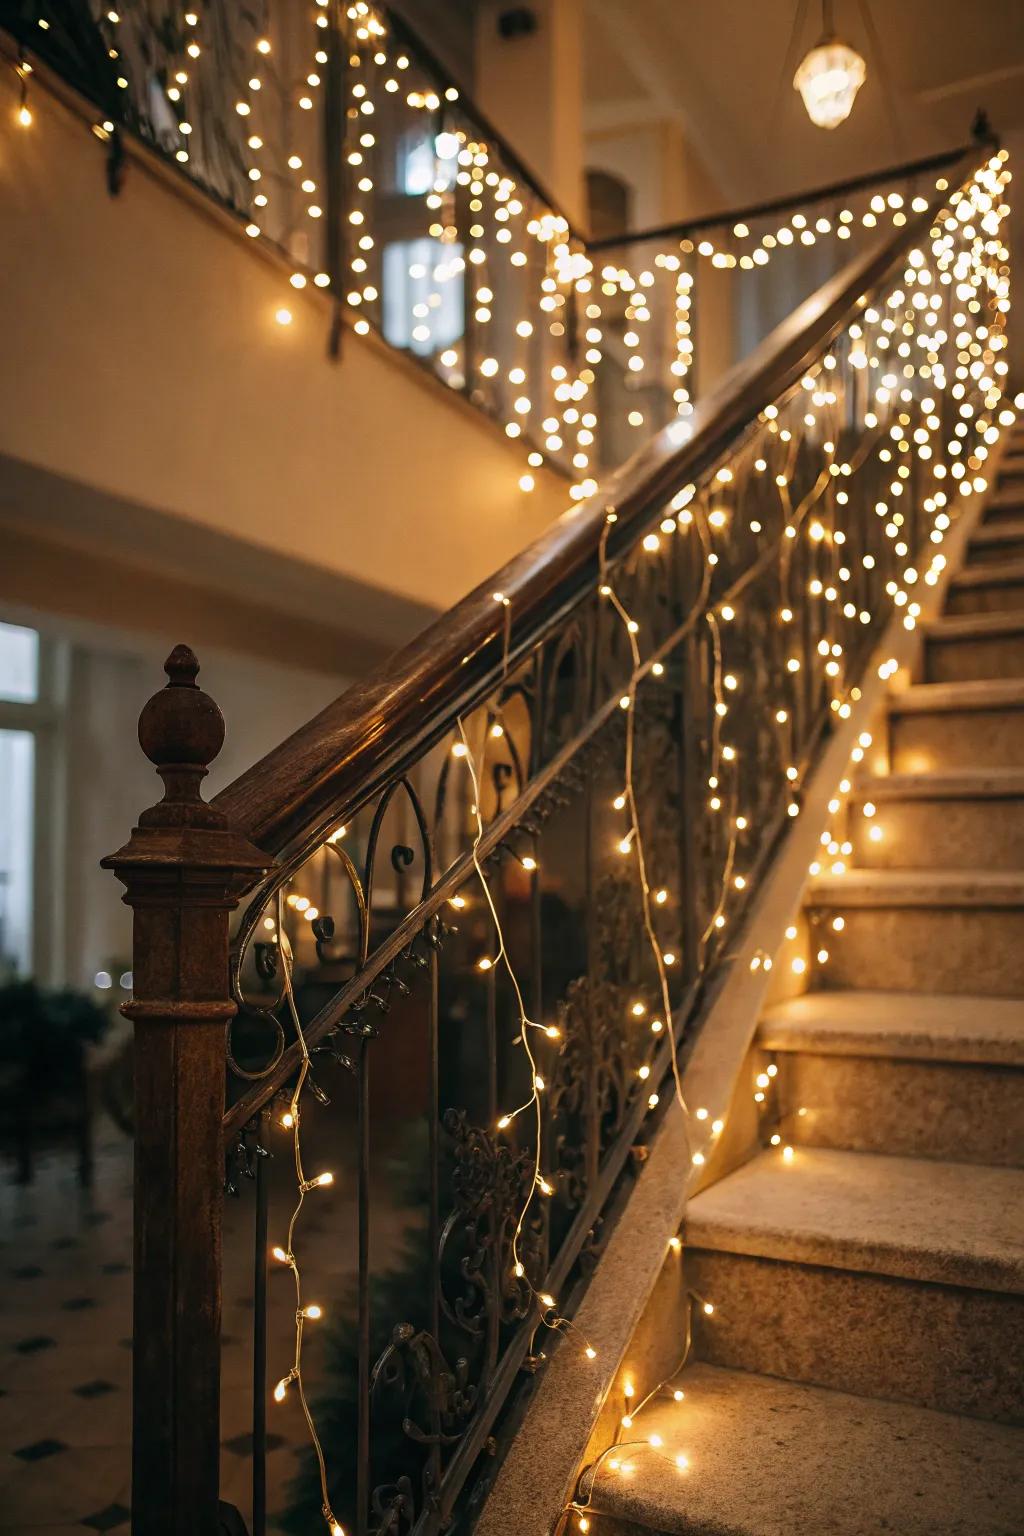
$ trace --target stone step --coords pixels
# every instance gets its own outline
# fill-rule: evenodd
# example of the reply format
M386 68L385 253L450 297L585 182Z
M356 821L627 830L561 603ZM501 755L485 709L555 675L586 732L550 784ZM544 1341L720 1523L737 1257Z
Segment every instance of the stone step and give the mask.
M940 992L1024 999L1024 871L851 869L840 875L821 876L812 883L805 902L814 929L813 952L828 958L812 961L815 987Z
M985 508L983 519L983 526L992 526L1008 520L1015 521L1024 516L1024 481L1012 480L1004 487L998 488L989 500Z
M1021 1530L1024 1431L894 1403L866 1401L853 1395L696 1363L678 1379L685 1401L658 1398L637 1421L646 1443L618 1458L630 1471L615 1471L605 1462L594 1483L591 1506L601 1517L591 1525L603 1536L626 1536L645 1530L673 1536L915 1536L1009 1536ZM664 1443L660 1452L648 1445L653 1434ZM684 1471L675 1464L677 1454L688 1458Z
M1024 1300L1024 1172L1015 1169L974 1167L956 1162L926 1163L919 1159L814 1149L798 1150L791 1161L778 1149L769 1149L689 1200L684 1241L691 1247L1012 1295Z
M714 1363L974 1416L1010 1421L1024 1415L1024 1246L1020 1213L1024 1205L1024 1171L800 1146L788 1161L780 1148L766 1151L689 1201L684 1237L685 1284L714 1309L710 1317L696 1309L694 1343L697 1357Z
M897 773L927 773L966 768L1017 767L1024 763L1024 679L1002 679L916 684L889 700L890 764Z
M951 578L946 599L946 613L953 614L999 611L1024 608L1024 560L1007 560L998 562L994 561L969 567L958 572Z
M925 641L924 660L924 682L934 683L1024 677L1024 608L942 618L921 626Z
M971 536L967 551L967 564L971 567L1004 559L1024 559L1024 516L978 527Z
M949 1063L1024 1067L1024 1003L1016 999L925 993L913 995L880 991L804 992L768 1010L760 1026L759 1042L766 1050Z
M998 870L1024 870L1024 767L983 770L966 769L956 773L893 774L858 781L851 793L848 832L856 864L866 868L951 869L983 868Z
M791 1144L1024 1168L1024 1004L1015 1000L917 995L824 992L793 999L771 1012L762 1023L758 1042L775 1058L779 1069L766 1105L765 1122ZM929 1027L929 1013L934 1011L939 1027ZM830 1016L837 1020L837 1030L828 1031ZM999 1059L1009 1053L1016 1059L1011 1064Z

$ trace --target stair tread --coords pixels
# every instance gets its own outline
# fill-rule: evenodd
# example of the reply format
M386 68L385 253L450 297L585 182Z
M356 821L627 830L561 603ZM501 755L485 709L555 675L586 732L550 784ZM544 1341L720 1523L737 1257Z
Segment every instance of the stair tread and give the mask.
M997 524L981 525L972 532L970 539L970 546L984 546L1015 542L1024 538L1024 514L1021 518L1004 520Z
M1020 608L972 614L944 616L921 625L922 631L928 640L934 642L952 642L965 639L984 638L995 638L1017 634L1024 630L1024 607Z
M1004 559L969 566L957 572L951 577L950 586L954 588L962 588L992 585L1015 585L1024 582L1024 559Z
M692 1198L687 1207L685 1241L689 1246L937 1283L1015 1293L1024 1293L1024 1170L798 1146L792 1161L785 1161L779 1149L769 1149Z
M914 684L903 691L892 695L889 701L890 714L900 715L917 713L952 712L1024 707L1024 679L1012 678L1001 678L950 682Z
M760 1025L759 1042L765 1049L822 1054L1024 1066L1024 1001L980 996L864 991L807 992L768 1009Z
M911 772L865 777L856 782L850 799L859 804L869 801L985 799L1015 798L1024 795L1024 769L996 767L915 773Z
M910 907L1015 907L1024 904L1024 870L856 868L837 875L820 875L811 882L807 899L810 906L842 906L848 908L905 906Z
M639 1448L633 1459L640 1475L625 1476L607 1469L597 1477L591 1504L604 1515L677 1536L793 1536L794 1532L828 1533L832 1536L876 1536L884 1530L906 1536L1004 1536L1020 1528L1024 1432L1013 1427L702 1364L693 1364L681 1378L686 1401L652 1404L642 1415L643 1435L660 1434L666 1448L661 1456ZM679 1451L687 1455L690 1468L680 1472L673 1459Z

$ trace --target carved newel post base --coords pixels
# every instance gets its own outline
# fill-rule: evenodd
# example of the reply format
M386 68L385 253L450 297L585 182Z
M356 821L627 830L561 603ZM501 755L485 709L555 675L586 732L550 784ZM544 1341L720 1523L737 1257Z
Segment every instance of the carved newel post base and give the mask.
M125 901L133 910L133 998L122 1010L135 1026L135 1179L132 1536L217 1536L223 1147L226 1024L236 1010L229 991L229 914L273 863L200 795L201 782L224 742L224 720L215 702L195 683L200 664L188 646L178 645L165 663L168 684L145 705L139 720L139 741L165 784L164 798L141 814L126 846L102 861L126 885Z

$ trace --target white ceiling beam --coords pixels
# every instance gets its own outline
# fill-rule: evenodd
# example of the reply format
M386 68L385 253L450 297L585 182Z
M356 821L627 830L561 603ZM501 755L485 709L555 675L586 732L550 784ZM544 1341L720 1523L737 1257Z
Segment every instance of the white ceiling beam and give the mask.
M951 80L935 86L923 88L915 92L916 100L924 104L935 104L968 94L980 95L995 86L1011 82L1024 76L1024 62L994 69L967 77Z
M742 133L729 118L702 68L699 51L677 36L678 0L654 0L653 10L661 12L649 41L639 23L633 0L604 0L590 11L591 24L599 25L631 74L642 84L654 109L651 117L676 121L711 176L718 182L725 202L741 202L762 173L760 158L750 137ZM606 117L604 132L612 126Z

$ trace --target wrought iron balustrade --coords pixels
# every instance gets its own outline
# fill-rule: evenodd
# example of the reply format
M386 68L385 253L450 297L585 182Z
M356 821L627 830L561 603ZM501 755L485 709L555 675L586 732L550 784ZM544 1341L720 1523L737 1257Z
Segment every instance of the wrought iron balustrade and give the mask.
M523 473L545 461L560 466L589 489L595 463L594 368L584 357L587 302L583 242L545 191L409 27L384 5L326 0L307 5L291 0L200 0L180 8L156 0L0 0L0 25L12 34L27 61L42 60L95 106L94 131L111 145L113 185L123 169L125 132L142 142L237 218L240 230L284 256L294 289L322 288L336 301L331 348L340 346L342 313L358 332L372 329L495 419L523 446ZM285 286L282 300L300 302Z
M989 150L958 167L950 187L801 304L694 415L688 440L673 423L603 488L407 648L205 806L197 786L223 732L215 705L195 688L195 658L177 651L139 729L168 793L111 860L135 909L139 1151L137 1175L135 1533L214 1532L217 1494L220 1176L242 1197L231 1219L253 1244L253 1295L232 1301L236 1321L253 1305L251 1536L265 1532L272 1445L310 1437L309 1464L274 1512L295 1528L429 1533L471 1520L529 1377L552 1346L579 1350L582 1392L589 1360L571 1314L651 1132L675 1090L675 1071L763 870L793 814L820 741L855 698L868 658L894 616L914 626L917 588L938 579L944 537L963 500L981 489L1000 426L1008 284L1004 155ZM397 1158L406 1164L400 1191L384 1175ZM227 1401L247 1390L232 1376Z
M0 0L0 19L30 59L40 58L94 105L93 130L110 145L112 185L124 171L124 134L132 135L236 217L241 232L283 255L294 292L282 282L282 315L304 290L320 288L333 300L330 345L340 346L343 315L359 331L373 330L489 415L522 447L522 484L544 462L566 471L576 500L595 490L598 472L621 464L654 430L692 414L702 333L711 358L735 334L742 352L765 332L765 316L784 313L889 221L901 225L930 197L935 178L959 152L911 164L889 175L804 195L799 209L782 202L589 246L500 136L398 16L365 0L253 0L241 5L205 0L178 9L158 0Z

